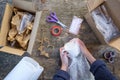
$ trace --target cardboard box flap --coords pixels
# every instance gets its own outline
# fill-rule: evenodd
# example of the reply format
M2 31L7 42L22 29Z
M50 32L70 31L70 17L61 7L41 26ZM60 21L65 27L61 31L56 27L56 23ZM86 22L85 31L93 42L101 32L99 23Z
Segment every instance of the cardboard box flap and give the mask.
M25 51L24 51L17 49L6 46L5 46L1 48L0 51L12 54L16 55L21 56L23 55Z
M32 1L19 0L13 0L13 5L17 7L18 8L28 11L32 12L36 12L34 5L32 2Z
M114 22L119 29L120 31L120 1L118 0L107 0L105 3L106 8Z
M5 46L7 42L7 38L6 40L10 26L9 23L10 25L11 14L12 16L12 9L11 11L12 7L12 6L8 4L7 3L5 10L4 16L2 22L1 27L0 40L0 46Z
M104 2L104 0L90 0L87 2L87 6L89 11L90 12L96 8Z
M120 38L118 38L114 40L109 43L110 46L115 48L119 50L120 50Z

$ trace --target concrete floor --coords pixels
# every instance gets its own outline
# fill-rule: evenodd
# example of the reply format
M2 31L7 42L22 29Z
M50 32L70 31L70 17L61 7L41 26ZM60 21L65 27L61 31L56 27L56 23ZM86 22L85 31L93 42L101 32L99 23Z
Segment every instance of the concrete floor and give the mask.
M83 18L83 17L88 11L86 5L86 1L88 0L47 0L44 8L43 11L41 19L40 26L38 30L38 35L37 33L36 41L34 46L33 53L32 57L40 63L45 69L43 73L40 78L40 80L51 80L56 71L60 68L59 49L61 47L67 42L71 39L77 37L84 41L88 48L91 52L97 59L101 59L100 54L101 54L105 51L110 50L113 48L111 48L107 46L101 46L101 45L97 39L95 35L91 29L88 25L84 19L84 21L80 30L80 32L78 36L73 36L75 35L68 34L65 32L62 33L61 36L57 37L52 36L50 33L50 27L54 26L52 25L58 25L53 23L48 23L46 22L46 18L50 12L55 11L57 15L60 20L69 27L71 23L73 16L75 16ZM45 58L44 56L40 56L40 51L38 51L38 48L40 45L39 41L42 37L41 36L43 32L41 32L41 29L45 29L45 31L44 38L48 38L50 43L50 45L54 46L54 48L47 48L47 45L49 44L44 44L45 47L44 50L49 53L50 57L51 58ZM119 76L120 70L118 64L120 64L119 60L117 60L119 57L119 55L117 59L116 57L116 63L112 64L110 64L106 62L111 71L120 79ZM120 53L116 50L113 49L114 51L117 51L117 53ZM113 65L116 64L116 66Z
M62 32L62 33L59 37L55 37L50 34L50 27L54 26L52 25L56 25L58 24L51 23L47 23L46 20L46 16L52 11L56 12L57 15L60 20L69 27L71 23L73 16L75 16L83 18L83 17L88 11L86 5L86 1L88 0L46 0L46 2L42 7L43 11L40 23L40 26L37 33L36 41L34 45L33 54L30 56L33 58L37 61L38 61L40 65L44 67L44 71L39 80L52 80L52 78L56 71L59 70L60 66L59 49L61 47L67 42L71 39L77 37L81 39L85 43L87 47L96 59L101 59L106 62L106 63L108 67L115 76L120 80L120 69L119 64L120 66L120 59L119 61L120 56L120 52L119 51L115 49L105 45L101 45L97 38L96 37L94 33L86 22L85 19L81 27L80 32L78 36L75 36L71 34L65 33L67 32ZM2 80L7 74L19 61L22 57L15 57L17 58L14 60L12 60L15 56L10 55L6 54L2 55L1 53L0 58L1 60L4 65L5 63L5 66L4 67L1 63L0 67L0 71L2 71L2 73L0 73L0 80ZM101 57L102 53L110 50L111 50L117 53L117 57L115 58L115 62L112 64L111 64L106 61ZM45 46L44 50L49 53L50 57L51 58L47 58L45 57L40 55L40 51L38 49L40 45L40 43L39 41L43 38L48 38L49 43L46 42L42 45ZM6 58L8 55L10 59L8 60L8 58L4 63L2 60ZM42 36L43 32L42 33L41 29L44 29L44 36ZM54 46L53 48L49 47L46 47L49 45ZM12 62L14 63L13 66L11 66ZM3 68L6 66L8 68ZM9 62L8 62L9 60L11 61ZM31 0L27 0L29 1ZM5 58L3 58L4 56Z

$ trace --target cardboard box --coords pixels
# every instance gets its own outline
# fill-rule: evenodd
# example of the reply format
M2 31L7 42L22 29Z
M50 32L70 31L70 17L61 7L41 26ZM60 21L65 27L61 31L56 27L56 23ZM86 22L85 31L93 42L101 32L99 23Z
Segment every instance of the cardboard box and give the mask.
M6 52L12 54L18 55L20 56L24 54L24 52L28 52L28 53L32 54L32 51L35 40L37 33L37 32L39 25L40 20L42 12L40 11L36 11L33 7L32 3L30 2L24 1L20 0L22 1L17 0L13 0L13 5L7 4L5 10L5 11L2 22L1 26L1 30L0 37L1 38L0 41L0 46L2 46L2 48L0 48L0 51ZM22 50L13 48L7 45L7 40L8 32L10 28L10 24L13 12L13 7L14 7L27 11L31 12L35 14L35 18L33 28L32 30L30 39L28 45L27 51Z
M89 0L87 6L88 4L89 13L85 15L86 20L92 29L95 33L99 40L102 44L107 44L119 50L120 50L120 37L118 37L114 39L110 40L112 41L106 42L104 39L104 37L101 33L96 27L95 23L91 15L91 11L95 10L96 8L103 4L104 4L110 16L115 24L119 30L120 32L120 8L119 10L120 6L120 1L116 0L105 0L107 1L101 0Z
M89 0L87 4L87 6L90 13L92 11L104 2L104 0Z

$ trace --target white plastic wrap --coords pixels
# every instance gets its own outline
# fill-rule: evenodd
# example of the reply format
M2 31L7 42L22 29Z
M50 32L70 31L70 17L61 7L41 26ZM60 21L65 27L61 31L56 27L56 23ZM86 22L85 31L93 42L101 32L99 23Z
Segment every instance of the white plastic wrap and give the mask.
M64 48L66 49L64 50L68 52L69 59L70 57L69 62L68 72L70 75L70 80L94 80L94 76L92 74L89 69L90 69L89 63L88 62L84 56L80 49L80 45L79 47L77 40L76 42L76 39L73 39L73 40L65 44Z
M103 10L100 10L99 8L97 9L92 12L92 16L95 22L97 28L101 33L104 37L105 41L108 42L113 38L119 34L118 31L119 33L119 31L115 25L112 20L109 16L105 17L107 16L101 11ZM104 9L105 9L105 8L104 7Z
M23 33L25 30L27 26L26 26L29 21L30 23L33 19L33 15L32 15L28 13L24 15L21 21L20 27L18 27L19 34Z

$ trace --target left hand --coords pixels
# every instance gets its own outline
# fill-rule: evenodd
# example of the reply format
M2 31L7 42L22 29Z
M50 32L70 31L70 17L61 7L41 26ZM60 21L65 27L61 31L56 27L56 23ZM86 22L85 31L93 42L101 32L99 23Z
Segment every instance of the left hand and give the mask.
M68 65L68 57L67 52L64 51L63 53L64 48L62 48L64 47L60 48L60 55L62 64L61 69L62 70L67 71Z

